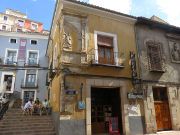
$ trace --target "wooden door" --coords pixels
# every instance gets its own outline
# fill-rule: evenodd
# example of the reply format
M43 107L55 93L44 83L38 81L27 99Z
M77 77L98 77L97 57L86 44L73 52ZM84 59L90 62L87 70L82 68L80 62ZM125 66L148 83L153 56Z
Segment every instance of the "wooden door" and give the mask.
M113 48L110 47L98 46L98 55L99 53L98 59L100 64L109 64L114 65L114 58L113 54L114 56L113 52Z
M166 88L165 88L155 87L157 88L153 88L154 103L155 109L156 118L157 128L158 131L163 130L168 130L172 129L171 120L169 107L168 100L167 92Z
M171 125L171 121L169 107L168 102L155 102L155 109L156 117L157 129L160 130L167 130L172 128Z

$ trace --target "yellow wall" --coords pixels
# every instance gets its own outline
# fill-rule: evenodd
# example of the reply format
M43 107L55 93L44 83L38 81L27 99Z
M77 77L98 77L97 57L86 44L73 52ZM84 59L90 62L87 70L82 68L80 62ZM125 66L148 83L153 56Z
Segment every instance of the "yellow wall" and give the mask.
M88 32L90 33L87 33L89 38L88 41L88 45L87 52L93 48L95 48L94 39L94 31L97 31L115 34L117 35L118 52L120 53L124 53L125 55L125 64L124 62L125 68L106 67L86 66L80 66L75 68L77 68L76 72L78 73L94 75L112 76L117 77L126 77L131 78L131 71L129 63L129 59L130 51L132 51L136 52L135 40L134 25L131 21L131 23L127 23L115 20L108 18L95 15L91 14L88 14ZM60 85L60 77L57 78L54 78L53 82L52 80L52 97L53 110L58 112L59 108L59 103L60 95L59 97ZM62 27L57 26L57 27L53 41L53 45L58 44L59 57L62 52L62 40L63 32L62 30L60 34L60 29L62 29ZM66 80L72 85L73 89L79 90L80 85L81 81L85 87L86 79L87 78L79 77L67 77ZM78 100L80 95L78 94L74 99L74 103L70 103L74 106L74 110L72 118L75 119L80 119L85 118L85 111L80 111L76 109ZM72 52L80 52L77 39L78 35L72 30L73 31L70 30L71 35L73 43ZM131 90L132 88L131 80L125 82L127 86L127 90ZM77 12L73 11L73 14L81 14L81 13ZM63 22L60 18L59 22ZM73 67L73 65L69 65L69 67ZM85 94L84 92L84 97L82 98L85 98ZM70 10L67 12L71 12ZM82 14L84 14L83 10Z

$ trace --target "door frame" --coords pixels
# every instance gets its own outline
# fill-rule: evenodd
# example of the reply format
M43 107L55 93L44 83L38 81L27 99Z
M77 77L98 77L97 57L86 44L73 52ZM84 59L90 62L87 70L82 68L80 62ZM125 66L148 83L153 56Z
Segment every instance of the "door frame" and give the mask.
M15 78L16 80L15 73L13 72L2 72L1 77L1 90L2 92L3 86L4 76L7 75L12 75L12 82L11 91L5 91L5 93L13 93L15 85Z
M34 91L35 93L34 94L34 99L33 100L34 102L37 96L37 90L31 89L27 89L29 90L22 89L21 97L22 99L22 106L24 102L24 92L27 91Z
M123 134L128 134L130 133L129 129L129 125L128 116L125 114L127 113L126 111L128 108L129 107L124 105L129 103L128 102L127 98L125 98L127 93L127 84L130 83L123 80L116 80L100 78L101 79L87 79L86 82L86 114L85 118L86 120L86 135L92 135L91 118L91 88L94 87L100 87L113 88L118 87L120 91L120 99L121 105L120 103L121 110L121 114L122 124Z
M166 102L167 105L168 103L169 116L171 128L169 129L161 129L163 130L158 129L157 124L157 119L156 121L156 125L157 131L171 130L172 129L172 125L171 112L169 102L168 92L168 88L166 87L157 86L153 86L152 88L153 96L154 104L155 118L156 120L156 116L155 103L158 102L156 103L161 102ZM167 100L165 101L155 101L154 98L154 88L158 89L159 88L158 92L159 91L162 89L166 91L165 92L167 95Z

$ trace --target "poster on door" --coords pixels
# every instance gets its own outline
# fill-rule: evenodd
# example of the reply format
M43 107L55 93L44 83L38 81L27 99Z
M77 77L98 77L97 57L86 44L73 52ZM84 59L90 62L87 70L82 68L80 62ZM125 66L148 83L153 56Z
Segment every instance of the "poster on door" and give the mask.
M26 56L26 46L27 40L25 39L20 39L20 42L18 54L18 60L25 60Z

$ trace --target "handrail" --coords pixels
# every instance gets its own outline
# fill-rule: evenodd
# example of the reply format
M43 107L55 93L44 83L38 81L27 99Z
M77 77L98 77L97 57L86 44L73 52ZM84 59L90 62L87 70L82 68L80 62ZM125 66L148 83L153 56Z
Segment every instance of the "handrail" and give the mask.
M9 105L9 102L8 102L4 104L2 103L0 103L0 120L1 120L8 109Z

